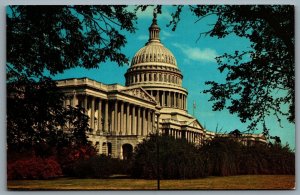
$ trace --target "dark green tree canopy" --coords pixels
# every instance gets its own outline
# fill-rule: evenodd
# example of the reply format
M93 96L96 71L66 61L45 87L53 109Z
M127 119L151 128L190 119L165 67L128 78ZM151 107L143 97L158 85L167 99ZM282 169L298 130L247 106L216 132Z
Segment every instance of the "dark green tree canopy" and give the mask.
M255 129L258 123L263 123L264 131L268 131L265 124L265 118L270 115L275 115L280 125L283 116L290 122L294 123L295 119L295 67L294 50L295 46L294 27L294 6L287 5L199 5L197 6L189 6L190 10L195 14L199 21L204 18L213 15L217 18L212 28L207 32L203 32L199 35L206 35L221 38L231 34L248 38L251 42L251 48L247 51L236 51L230 54L226 53L216 59L221 73L226 74L226 79L225 83L218 83L214 81L208 81L205 83L211 87L203 92L211 95L210 101L214 102L213 110L219 110L228 109L230 113L237 114L242 122L250 121L249 130ZM170 23L174 31L180 18L181 11L183 6L178 6L176 11L173 15L173 19Z
M23 148L38 147L42 143L56 146L61 142L68 144L75 142L85 144L87 143L86 132L90 130L88 124L88 117L81 108L67 107L62 107L63 96L52 79L44 74L46 70L52 75L63 72L68 69L76 67L97 68L99 64L108 61L115 62L119 65L127 64L129 59L121 52L121 48L126 44L126 37L120 33L123 31L135 32L134 23L136 17L134 12L129 12L125 6L102 5L98 6L16 6L7 6L7 64L6 68L7 74L7 143L9 148L19 150ZM72 127L67 134L62 130Z
M123 65L128 63L128 58L121 52L121 48L126 44L126 37L119 32L122 30L133 32L135 31L134 24L136 17L134 13L127 11L126 6L114 6L110 5L92 6L73 6L11 6L7 7L7 67L9 71L14 70L20 73L25 73L29 76L36 76L41 75L46 69L52 74L61 73L65 70L79 66L87 68L97 68L99 64L108 60L115 62L119 65Z

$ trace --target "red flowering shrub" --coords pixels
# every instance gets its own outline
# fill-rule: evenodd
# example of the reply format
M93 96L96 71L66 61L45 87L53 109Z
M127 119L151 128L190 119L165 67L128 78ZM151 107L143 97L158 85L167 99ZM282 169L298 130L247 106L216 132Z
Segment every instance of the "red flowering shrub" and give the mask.
M30 157L17 160L13 162L8 162L7 169L7 173L8 179L47 179L61 176L62 175L62 171L60 166L58 162L53 157L43 158L38 157L34 156L30 156Z
M77 161L82 160L87 160L96 155L97 153L94 147L88 144L86 145L78 145L66 147L62 148L60 151L59 150L57 155L58 157L58 161L61 166L64 175L70 176L74 176L74 166Z

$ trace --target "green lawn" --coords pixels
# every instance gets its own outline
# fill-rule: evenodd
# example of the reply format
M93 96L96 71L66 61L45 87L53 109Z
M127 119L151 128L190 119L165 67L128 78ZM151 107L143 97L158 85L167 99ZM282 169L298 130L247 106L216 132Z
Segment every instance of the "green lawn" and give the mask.
M294 189L295 185L295 175L243 175L241 176L219 177L210 177L201 179L181 180L161 180L161 189L197 189L201 190L212 189ZM80 179L60 178L62 179L48 180L16 180L7 182L7 186L9 190L156 190L157 184L156 180L128 179Z

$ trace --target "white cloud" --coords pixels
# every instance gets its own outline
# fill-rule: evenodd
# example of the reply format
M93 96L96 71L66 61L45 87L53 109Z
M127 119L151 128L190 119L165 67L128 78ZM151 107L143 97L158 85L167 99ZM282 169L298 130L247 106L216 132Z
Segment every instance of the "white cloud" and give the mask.
M170 37L175 35L166 31L162 30L161 32L163 36Z
M187 45L183 44L175 43L173 43L173 47L174 46L178 48L185 54L188 59L196 61L201 61L199 62L206 61L215 62L215 57L219 56L218 55L216 51L216 50L209 48L205 48L201 49L196 47L191 47Z
M139 35L137 38L137 39L142 41L150 39L149 38L149 36L147 35Z
M161 30L160 35L161 33L161 39L163 40L167 38L175 36L175 35L171 33L164 30Z

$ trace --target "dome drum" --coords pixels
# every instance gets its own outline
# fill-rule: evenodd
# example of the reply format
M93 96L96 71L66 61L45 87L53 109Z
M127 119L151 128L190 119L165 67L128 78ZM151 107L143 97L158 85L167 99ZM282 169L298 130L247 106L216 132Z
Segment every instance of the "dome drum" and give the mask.
M145 45L145 46L138 50L132 59L130 68L127 71L125 75L126 81L126 86L136 86L141 87L146 90L149 94L155 98L159 105L163 108L174 109L178 109L182 111L186 111L186 104L187 92L182 86L182 81L183 77L177 65L176 59L170 50L165 47L160 41L159 36L159 32L160 30L156 22L156 18L154 18L151 25L149 29L149 41Z
M155 71L136 71L132 72L128 72L126 75L126 86L128 86L138 84L150 84L152 83L159 84L174 85L180 87L182 86L182 75L177 73L173 73L171 74L167 72Z

